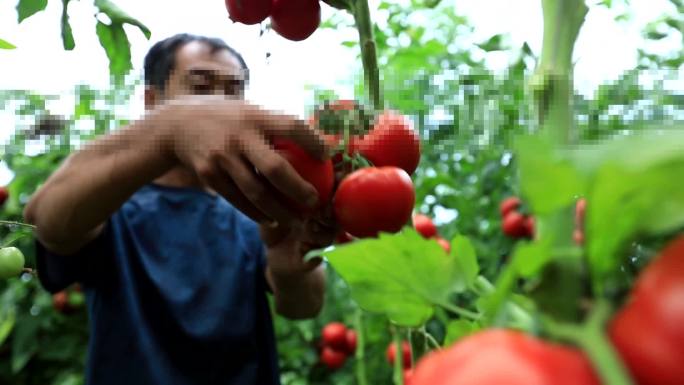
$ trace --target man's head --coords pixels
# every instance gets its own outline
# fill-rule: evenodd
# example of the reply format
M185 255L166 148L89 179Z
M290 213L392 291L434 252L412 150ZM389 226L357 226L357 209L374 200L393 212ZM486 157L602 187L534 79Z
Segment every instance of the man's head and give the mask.
M219 94L240 98L244 96L244 90L249 77L249 70L241 55L220 39L186 34L179 34L156 43L149 51L145 58L144 73L146 86L145 97L145 103L148 108L163 101L180 95L203 94Z

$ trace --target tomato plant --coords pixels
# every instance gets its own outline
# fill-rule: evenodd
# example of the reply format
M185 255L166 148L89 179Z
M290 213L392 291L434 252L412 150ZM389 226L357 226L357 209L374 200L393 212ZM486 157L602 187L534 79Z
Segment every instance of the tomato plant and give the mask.
M401 345L402 349L401 357L402 361L402 368L406 369L411 367L412 354L411 353L411 347L407 341L402 341ZM394 343L390 343L386 350L386 357L389 364L393 366L396 356L396 347Z
M530 228L526 218L524 215L515 211L511 211L504 218L502 223L502 227L503 233L511 237L515 238L519 238L528 236Z
M347 330L346 326L342 323L338 322L333 322L328 324L323 328L322 333L322 337L323 343L333 348L341 351L345 349L347 345Z
M426 215L418 213L413 216L413 225L416 230L425 238L431 238L437 236L437 228L431 219Z
M514 385L600 385L600 381L593 371L590 363L581 352L573 348L548 343L516 331L492 329L468 336L445 350L431 353L417 363L412 379L412 385L497 385L501 384Z
M319 26L321 18L321 12L319 0L273 0L271 15L271 27L280 35L289 40L298 41L304 40L313 34Z
M329 368L333 370L341 368L344 364L346 360L347 356L344 352L335 350L331 347L325 346L321 352L321 362Z
M272 0L225 0L225 4L229 14L230 19L234 21L249 25L261 23L263 21L270 15Z
M509 213L513 211L517 211L521 204L521 200L517 197L513 196L505 199L500 203L500 212L502 218L506 217Z
M611 338L639 385L670 385L681 384L684 379L684 337L684 260L684 237L680 236L663 249L656 259L650 263L640 275L624 307L611 322L609 330Z
M415 193L410 176L401 168L389 167L371 167L358 170L347 176L340 184L334 196L334 210L337 220L345 231L356 237L374 237L380 232L387 232L394 233L400 230L410 219L415 201Z

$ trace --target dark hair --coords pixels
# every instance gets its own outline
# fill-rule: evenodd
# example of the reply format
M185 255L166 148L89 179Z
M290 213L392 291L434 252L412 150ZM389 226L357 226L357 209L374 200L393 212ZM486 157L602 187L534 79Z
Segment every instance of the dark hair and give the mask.
M194 35L185 34L178 34L155 43L148 52L144 61L144 76L145 84L156 87L159 91L164 91L171 72L175 68L176 62L176 53L179 48L186 44L197 40L210 46L212 54L220 50L227 50L236 57L245 73L245 80L249 80L249 70L242 56L235 50L220 39Z

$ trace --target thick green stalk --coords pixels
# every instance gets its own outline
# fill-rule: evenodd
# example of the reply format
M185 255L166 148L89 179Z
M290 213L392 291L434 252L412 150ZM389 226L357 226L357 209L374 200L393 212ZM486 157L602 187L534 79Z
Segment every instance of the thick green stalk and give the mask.
M379 110L383 108L383 101L381 96L379 70L378 68L376 46L373 31L373 25L370 16L370 12L368 4L368 0L355 0L352 10L359 36L359 41L364 72L364 77L366 88L375 111Z
M402 338L399 328L393 326L392 331L393 339L393 343L395 347L395 352L393 370L393 379L395 385L403 385L403 359Z
M365 360L365 334L362 310L358 307L355 312L354 323L357 334L357 346L355 354L355 372L358 385L367 385L368 383L366 375Z

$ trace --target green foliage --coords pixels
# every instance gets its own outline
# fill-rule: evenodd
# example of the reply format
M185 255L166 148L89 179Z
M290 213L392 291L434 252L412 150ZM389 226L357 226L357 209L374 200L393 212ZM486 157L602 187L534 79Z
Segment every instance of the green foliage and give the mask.
M0 49L15 49L16 47L11 43L5 40L1 39L0 40Z
M47 6L47 0L20 0L16 6L18 18L18 22L20 23L29 17L39 12L44 10Z

